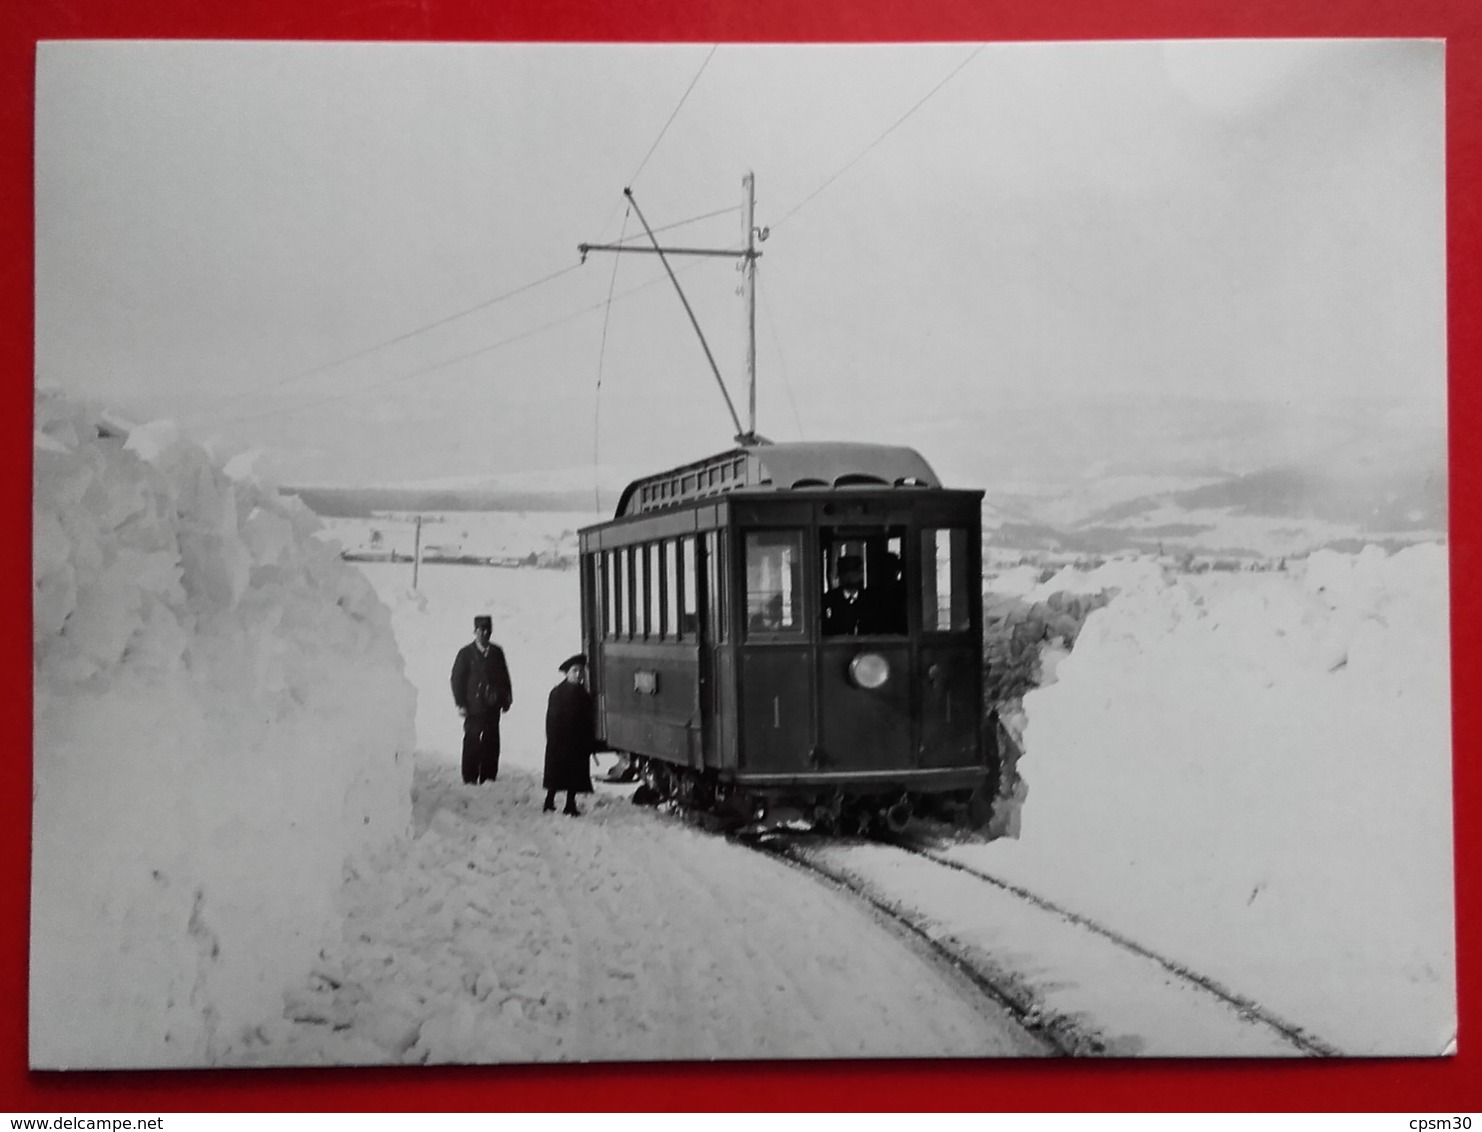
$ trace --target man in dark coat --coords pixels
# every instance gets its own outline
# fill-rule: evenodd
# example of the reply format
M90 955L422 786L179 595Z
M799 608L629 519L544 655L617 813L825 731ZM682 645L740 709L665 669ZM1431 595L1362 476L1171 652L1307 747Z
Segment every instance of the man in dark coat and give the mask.
M838 562L839 584L825 593L822 610L822 630L824 635L856 635L878 631L875 599L863 586L863 559L856 555L843 555Z
M452 694L459 712L464 718L464 735L462 751L462 779L470 784L494 781L497 777L500 751L500 716L512 706L512 688L505 657L500 647L491 642L492 622L488 615L479 615L474 618L474 640L459 651L455 659L451 676Z
M578 654L565 660L560 667L565 679L550 692L546 721L546 742L543 784L547 792L543 809L547 812L555 810L555 796L558 791L566 791L565 815L580 816L575 801L575 794L593 792L588 762L595 750L595 707L592 697L584 686L586 656Z

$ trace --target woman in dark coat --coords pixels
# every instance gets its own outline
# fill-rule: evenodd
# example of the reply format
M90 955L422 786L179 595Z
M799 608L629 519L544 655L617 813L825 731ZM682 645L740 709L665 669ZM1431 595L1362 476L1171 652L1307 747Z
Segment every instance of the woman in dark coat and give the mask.
M575 794L593 792L588 762L595 749L595 711L593 699L584 686L586 657L579 654L566 660L560 667L566 678L550 692L546 722L546 743L543 784L547 792L543 810L549 812L555 810L555 794L564 790L567 796L564 813L574 816L581 814L575 803Z

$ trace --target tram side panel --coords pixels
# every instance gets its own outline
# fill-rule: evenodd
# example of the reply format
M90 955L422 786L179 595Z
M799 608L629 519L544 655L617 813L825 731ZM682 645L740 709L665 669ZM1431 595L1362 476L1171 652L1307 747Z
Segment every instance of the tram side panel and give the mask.
M607 744L613 748L697 768L704 764L699 687L700 658L698 647L675 644L658 645L609 641L602 647L601 684L603 689L602 722Z
M922 697L920 764L924 769L971 765L981 762L981 727L982 711L981 650L970 644L947 643L922 645L920 657Z
M697 768L705 764L705 730L701 675L710 658L703 651L697 630L695 607L699 588L695 574L695 509L689 509L635 522L599 525L582 531L583 637L592 660L592 685L597 699L598 737L609 748Z
M745 656L745 683L742 692L739 724L745 745L745 770L753 773L800 772L809 768L812 744L812 667L811 648L802 646L748 647Z

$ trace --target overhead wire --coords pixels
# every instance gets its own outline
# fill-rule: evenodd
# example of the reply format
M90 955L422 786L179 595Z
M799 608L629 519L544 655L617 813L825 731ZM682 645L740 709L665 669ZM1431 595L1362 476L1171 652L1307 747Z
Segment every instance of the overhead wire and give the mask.
M800 440L806 438L800 419L787 370L786 362L782 352L775 321L771 315L764 292L758 287L757 292L761 297L761 304L764 317L770 333L782 376L784 389L786 393Z
M605 359L605 352L616 278L620 256L614 256L607 302L605 307L594 395L593 436L594 503L594 510L601 511L600 481L596 473L600 467L600 399ZM625 213L619 244L625 231L631 207Z
M656 234L727 214L741 212L744 206L740 205L736 205L712 211L684 220L653 228L652 231ZM631 240L636 244L641 244L647 237L636 235L630 238L621 234L616 244L621 245ZM624 233L626 229L626 216L624 226Z
M985 45L980 44L953 68L897 119L857 154L827 178L811 193L770 224L768 228L775 229L784 224L841 178L917 112L980 54ZM800 439L804 435L775 324L767 305L765 294L758 290L762 297L762 306L782 374L784 386Z
M616 271L615 264L606 301L581 308L528 330L447 359L352 390L332 393L318 399L255 413L222 418L220 423L235 423L263 419L340 400L452 366L534 336L599 309L604 309L603 352L612 303L663 281L661 276L620 294L614 294ZM217 404L225 404L251 393L263 394L342 366L507 300L572 272L581 264L572 264L525 284L346 355L288 375L268 385L234 392ZM980 44L873 141L770 226L781 226L835 183L917 112L984 49ZM634 173L630 185L642 173L720 46L713 45ZM739 205L710 212L654 229L664 231L739 210ZM800 434L801 425L786 376L784 363L784 382ZM768 321L780 359L775 322ZM619 243L626 243L626 217ZM600 387L603 359L599 358L598 391ZM687 265L684 272L697 265Z
M702 62L673 110L635 171L628 179L626 187L631 188L636 182L639 176L656 150L714 56L720 44L715 44ZM615 204L612 211L598 230L605 231L621 206L620 202Z
M529 338L603 308L611 302L623 299L665 281L665 275L656 277L601 302L592 304L532 328L500 340L408 372L394 375L351 390L344 390L312 400L254 413L221 418L219 423L242 423L299 411L355 396L446 368ZM679 271L691 270L705 261L696 261Z
M630 187L634 184L644 168L657 149L663 138L674 121L718 49L718 43L712 47L661 130L649 150L628 182Z
M600 451L600 395L609 321L619 256L615 256L599 352L598 373L594 396L593 453L594 499L597 509L601 510L600 495L599 457ZM626 188L631 189L662 141L718 49L717 44L712 46L636 170L628 180ZM664 231L737 210L731 207L667 225L654 231ZM625 194L628 204L616 246L624 245L628 219L633 207L631 197ZM612 217L611 213L601 230L605 230Z
M349 354L289 375L267 385L237 390L213 404L220 405L228 404L246 395L268 393L283 386L339 367L469 315L488 308L565 275L579 267L580 263L569 265L545 276L463 309Z
M784 214L781 218L772 222L770 227L775 229L783 224L804 207L821 194L858 163L922 107L983 51L985 45L980 44L898 119L853 158L828 178L810 194Z
M287 375L266 385L237 389L212 404L227 405L246 396L266 393L361 359L379 351L493 306L580 268L580 263L567 266L538 279L350 353ZM718 49L718 45L713 45L634 174L629 180L630 185L635 181L657 148ZM672 228L738 210L738 205L666 226Z

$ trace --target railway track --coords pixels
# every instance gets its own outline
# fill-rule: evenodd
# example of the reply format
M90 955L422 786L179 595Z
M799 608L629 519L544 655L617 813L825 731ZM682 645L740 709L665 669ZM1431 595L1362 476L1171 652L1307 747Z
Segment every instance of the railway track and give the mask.
M1054 1053L1066 1056L1127 1056L1340 1057L1342 1052L1243 995L1091 919L945 855L930 839L906 837L887 842L782 833L736 839L843 888L913 936L1011 1014Z

